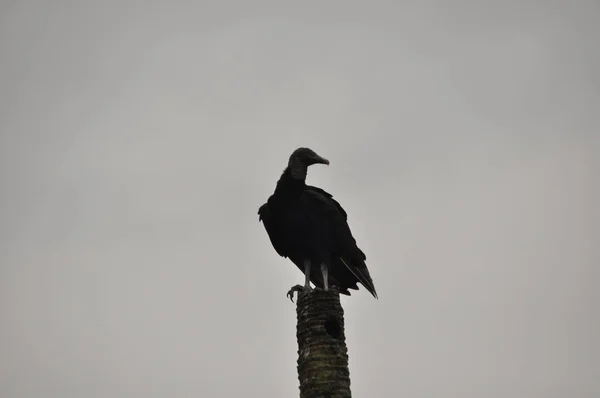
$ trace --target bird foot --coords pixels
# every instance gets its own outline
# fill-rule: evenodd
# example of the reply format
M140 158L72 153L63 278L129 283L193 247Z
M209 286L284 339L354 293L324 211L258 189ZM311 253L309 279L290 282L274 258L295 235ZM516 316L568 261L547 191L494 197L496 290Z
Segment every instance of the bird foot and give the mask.
M293 298L294 294L294 292L297 292L298 298L301 293L309 292L313 289L309 286L298 285L300 284L293 286L288 292L286 296L293 302L294 302Z

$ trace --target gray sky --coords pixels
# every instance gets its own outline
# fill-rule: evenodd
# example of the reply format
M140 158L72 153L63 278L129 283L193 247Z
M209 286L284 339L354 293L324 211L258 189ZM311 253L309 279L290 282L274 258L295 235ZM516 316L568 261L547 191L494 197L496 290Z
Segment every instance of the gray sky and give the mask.
M309 169L308 182L330 191L348 211L350 225L367 259L380 299L376 301L363 289L344 299L353 394L357 397L591 398L600 395L599 191L600 65L600 6L594 1L405 2L297 2L288 5L253 2L125 2L3 1L0 5L0 315L0 394L3 398L232 397L297 397L295 306L284 297L289 287L304 280L294 265L276 254L255 212L272 192L292 150L307 145L332 162Z

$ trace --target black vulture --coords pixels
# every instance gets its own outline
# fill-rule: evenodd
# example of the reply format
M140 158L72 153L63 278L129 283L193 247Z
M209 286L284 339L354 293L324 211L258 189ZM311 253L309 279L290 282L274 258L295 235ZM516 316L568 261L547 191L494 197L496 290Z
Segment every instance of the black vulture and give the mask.
M289 258L305 275L305 286L296 285L287 294L293 300L294 291L311 290L310 281L317 287L327 290L330 286L336 286L341 294L350 295L349 289L358 290L358 281L377 299L377 295L372 279L365 263L366 256L358 247L347 222L347 214L338 202L327 192L320 188L305 184L308 166L315 164L324 164L329 165L329 161L308 148L298 148L291 155L287 166L276 185L275 191L259 209L259 221L262 221L274 248L280 256ZM316 267L322 272L315 272Z

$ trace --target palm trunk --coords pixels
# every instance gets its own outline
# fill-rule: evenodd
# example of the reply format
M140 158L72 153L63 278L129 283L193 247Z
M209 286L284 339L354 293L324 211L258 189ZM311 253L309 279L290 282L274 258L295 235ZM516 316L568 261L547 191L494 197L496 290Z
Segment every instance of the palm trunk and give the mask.
M297 305L298 374L300 385L300 398L351 398L347 348L345 342L343 310L340 303L339 293L334 288L327 291L318 288L306 293L299 294Z

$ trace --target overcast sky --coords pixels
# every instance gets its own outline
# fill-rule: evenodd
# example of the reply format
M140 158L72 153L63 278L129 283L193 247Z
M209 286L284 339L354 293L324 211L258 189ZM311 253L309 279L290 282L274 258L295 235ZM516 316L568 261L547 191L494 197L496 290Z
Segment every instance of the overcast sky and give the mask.
M592 398L600 396L600 216L599 212L600 126L600 5L595 1L497 1L295 2L291 4L250 2L39 1L1 1L0 5L0 397L9 398L297 397L295 306L284 297L289 287L304 280L296 266L276 254L257 215L257 208L269 198L292 150L306 145L331 161L331 165L310 167L307 181L332 193L348 211L350 226L367 259L380 299L375 301L364 289L343 298L353 395L357 397L530 398Z

